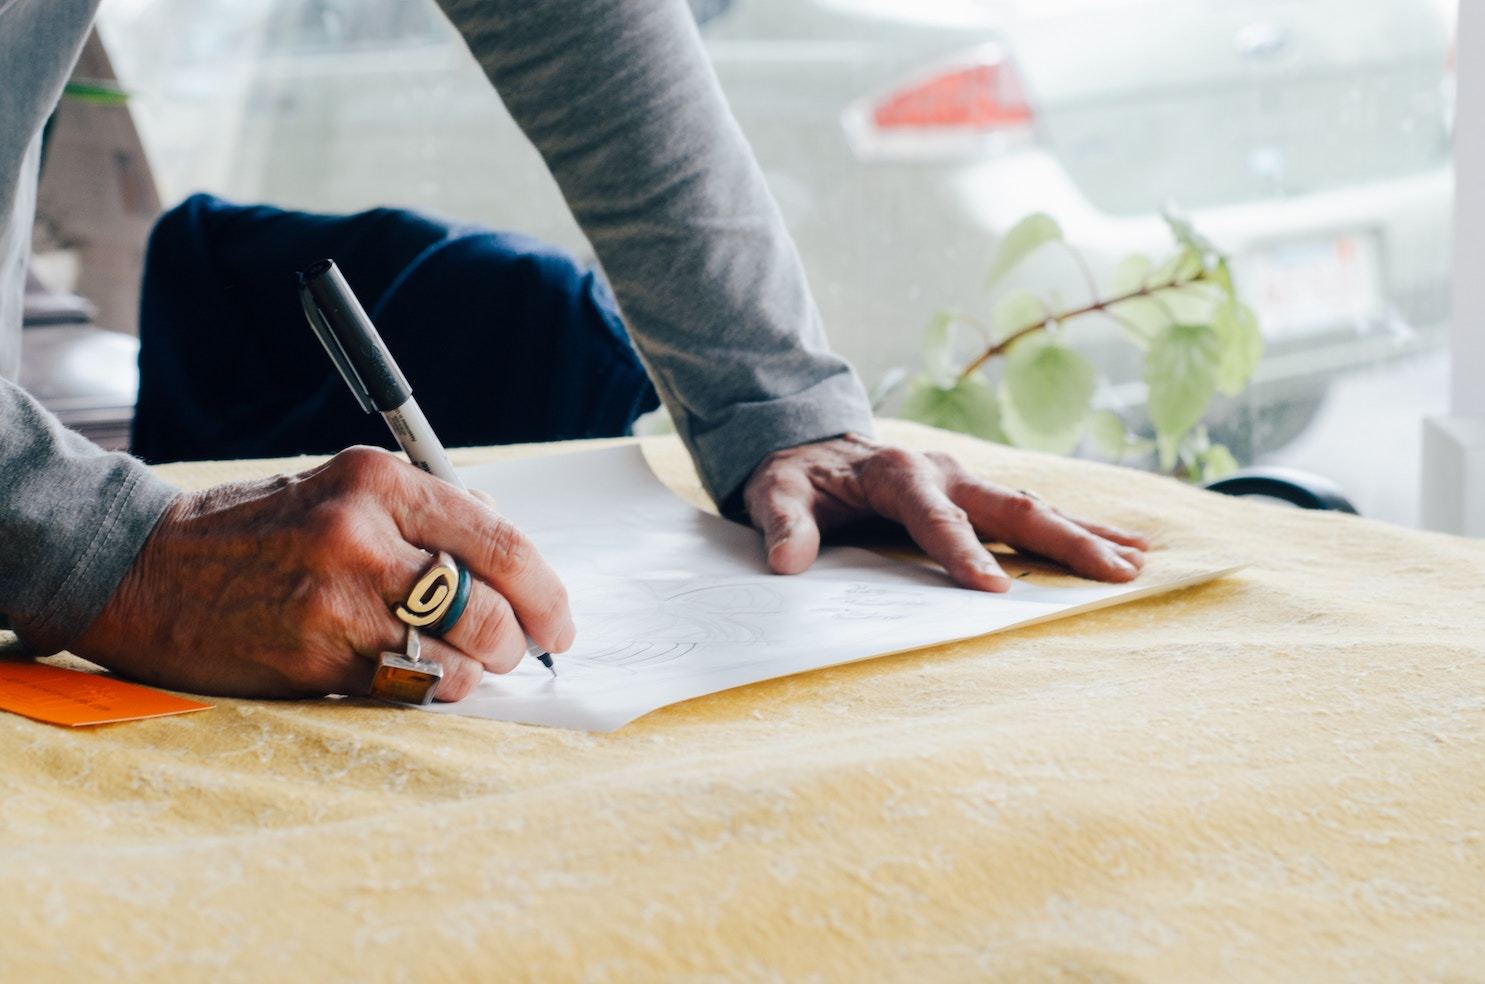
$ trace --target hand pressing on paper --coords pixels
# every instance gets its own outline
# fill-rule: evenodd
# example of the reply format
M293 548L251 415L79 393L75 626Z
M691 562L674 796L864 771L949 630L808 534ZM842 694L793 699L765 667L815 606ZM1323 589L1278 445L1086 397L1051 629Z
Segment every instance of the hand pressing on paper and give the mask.
M456 701L471 692L484 671L512 670L526 650L523 627L537 643L559 653L571 645L575 634L563 585L527 539L486 500L459 490L380 450L354 447L309 472L183 494L170 505L103 611L71 649L86 658L139 681L205 694L270 697L367 694L379 652L404 650L408 629L391 611L432 563L432 552L447 551L468 567L473 578L466 611L442 639L424 636L422 654L444 666L436 698Z
M865 519L880 517L902 524L913 540L961 586L993 592L1008 591L1012 583L981 541L999 542L1058 561L1079 575L1105 581L1124 582L1135 578L1143 565L1147 540L1139 534L1066 516L1036 496L977 479L947 454L915 452L848 435L839 438L777 451L763 460L744 487L744 503L753 523L763 534L770 568L781 575L802 572L817 559L822 534Z

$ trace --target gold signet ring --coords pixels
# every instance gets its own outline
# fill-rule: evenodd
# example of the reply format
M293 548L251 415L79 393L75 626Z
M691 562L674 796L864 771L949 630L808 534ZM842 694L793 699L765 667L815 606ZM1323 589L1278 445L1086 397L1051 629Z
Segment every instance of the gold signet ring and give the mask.
M459 578L458 567L453 557L446 552L440 552L431 567L423 574L410 591L405 601L397 605L394 611L397 618L409 626L419 628L435 624L443 618L454 601Z

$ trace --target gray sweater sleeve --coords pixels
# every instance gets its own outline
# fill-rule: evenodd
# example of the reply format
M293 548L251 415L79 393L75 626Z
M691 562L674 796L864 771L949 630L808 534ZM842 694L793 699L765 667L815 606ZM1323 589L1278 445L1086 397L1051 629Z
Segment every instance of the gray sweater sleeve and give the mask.
M30 650L43 655L64 648L93 621L116 587L175 492L130 457L105 452L67 430L10 381L0 378L0 614L9 618ZM87 33L98 0L0 0L0 377L13 373L15 349L21 330L23 278L29 247L41 125L54 106Z
M684 0L438 0L495 84L511 114L543 155L614 287L628 326L710 494L721 503L743 483L761 458L773 450L850 432L871 433L872 423L865 391L847 363L830 351L797 254L759 169L721 93Z
M107 453L61 425L14 384L0 378L0 544L0 613L6 613L29 650L42 656L64 648L91 623L115 589L176 491L127 455Z

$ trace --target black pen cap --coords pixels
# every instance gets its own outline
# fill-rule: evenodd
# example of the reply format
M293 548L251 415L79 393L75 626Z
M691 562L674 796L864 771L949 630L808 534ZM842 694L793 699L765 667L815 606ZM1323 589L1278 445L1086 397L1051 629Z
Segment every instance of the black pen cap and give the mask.
M365 410L389 411L401 406L412 396L411 388L368 316L333 261L325 258L299 273L301 300L311 327Z

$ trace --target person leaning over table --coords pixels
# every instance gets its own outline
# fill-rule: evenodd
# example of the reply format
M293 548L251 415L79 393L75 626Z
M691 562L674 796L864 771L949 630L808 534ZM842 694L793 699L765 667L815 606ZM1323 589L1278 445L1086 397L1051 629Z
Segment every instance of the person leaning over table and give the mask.
M961 586L1003 592L1011 585L979 538L1002 541L1056 559L1087 576L1120 582L1137 576L1145 544L1139 535L1068 518L1035 497L973 478L951 458L878 444L864 391L848 364L830 352L794 246L707 62L685 0L439 0L526 133L538 147L603 264L640 351L713 499L761 530L769 566L780 574L803 572L816 558L822 532L875 515L897 521ZM406 630L391 612L441 550L459 559L475 576L465 615L422 650L446 669L437 696L454 701L471 692L483 670L508 671L524 654L523 626L542 647L564 652L576 637L564 587L533 546L488 500L458 491L383 451L355 447L304 473L183 494L125 455L104 452L62 426L14 383L42 124L54 107L92 21L98 0L0 0L0 606L31 653L66 649L131 678L199 693L263 697L368 692L376 653L402 648Z

